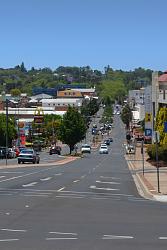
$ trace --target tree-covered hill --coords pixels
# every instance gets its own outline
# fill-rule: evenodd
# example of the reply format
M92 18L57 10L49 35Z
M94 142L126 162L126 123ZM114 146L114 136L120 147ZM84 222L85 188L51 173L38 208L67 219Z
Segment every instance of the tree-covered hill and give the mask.
M33 67L28 71L22 61L21 65L17 65L16 67L7 69L0 68L0 92L2 92L4 82L6 85L6 92L10 93L12 89L19 89L22 93L25 92L31 95L32 93L32 88L36 87L40 87L51 88L55 87L59 84L77 84L84 83L88 87L95 87L102 98L108 98L108 97L112 100L116 99L121 100L121 97L125 95L129 89L137 89L143 86L147 85L151 83L151 78L152 70L148 69L139 68L132 71L113 70L110 66L104 67L104 72L94 69L89 66L79 67L61 66L54 70L47 67L38 69L36 69Z

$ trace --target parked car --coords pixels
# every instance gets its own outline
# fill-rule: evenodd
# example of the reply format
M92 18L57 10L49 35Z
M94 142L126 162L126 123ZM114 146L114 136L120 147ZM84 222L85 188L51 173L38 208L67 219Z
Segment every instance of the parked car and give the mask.
M113 138L111 137L109 138L110 142L113 142Z
M105 141L104 139L104 144L109 145L110 145L110 141L111 140L107 139Z
M61 147L59 146L51 146L49 152L50 155L55 154L56 154L60 155L61 153Z
M6 157L6 147L0 147L0 157L1 159L5 159Z
M35 150L34 152L34 149L23 149L20 153L18 157L18 164L28 162L32 162L34 165L35 163L39 164L40 159L39 152L38 154Z
M91 146L87 144L83 144L81 148L81 153L91 153Z
M16 153L14 149L12 148L8 148L8 154L9 158L10 158L13 159L11 158L16 158Z
M106 144L102 144L100 147L99 152L101 154L108 154L108 148Z

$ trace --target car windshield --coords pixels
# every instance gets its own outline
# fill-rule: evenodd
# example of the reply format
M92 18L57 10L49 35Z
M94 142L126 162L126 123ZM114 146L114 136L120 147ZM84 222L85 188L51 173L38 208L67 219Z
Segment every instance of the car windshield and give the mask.
M21 153L24 154L33 154L33 151L31 150L22 150Z
M90 148L90 146L88 145L83 145L82 148Z

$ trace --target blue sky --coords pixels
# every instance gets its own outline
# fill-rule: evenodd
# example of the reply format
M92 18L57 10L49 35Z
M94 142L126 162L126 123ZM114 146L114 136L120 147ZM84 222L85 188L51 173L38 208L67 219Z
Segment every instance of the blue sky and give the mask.
M32 67L39 68L48 67L55 69L60 66L76 66L80 67L89 65L93 69L97 69L103 71L105 66L110 65L113 69L132 70L138 67L148 68L163 71L167 69L167 0L0 0L0 21L1 25L0 34L1 38L0 47L0 68L6 68L13 67L23 62L28 70Z

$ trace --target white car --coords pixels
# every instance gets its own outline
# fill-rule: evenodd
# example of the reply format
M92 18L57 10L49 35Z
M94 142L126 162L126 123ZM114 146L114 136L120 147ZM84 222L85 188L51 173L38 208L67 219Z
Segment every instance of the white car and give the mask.
M101 144L99 151L100 154L108 154L108 148L106 144Z
M81 153L91 153L91 146L89 144L85 144L83 145L82 145L81 149Z

